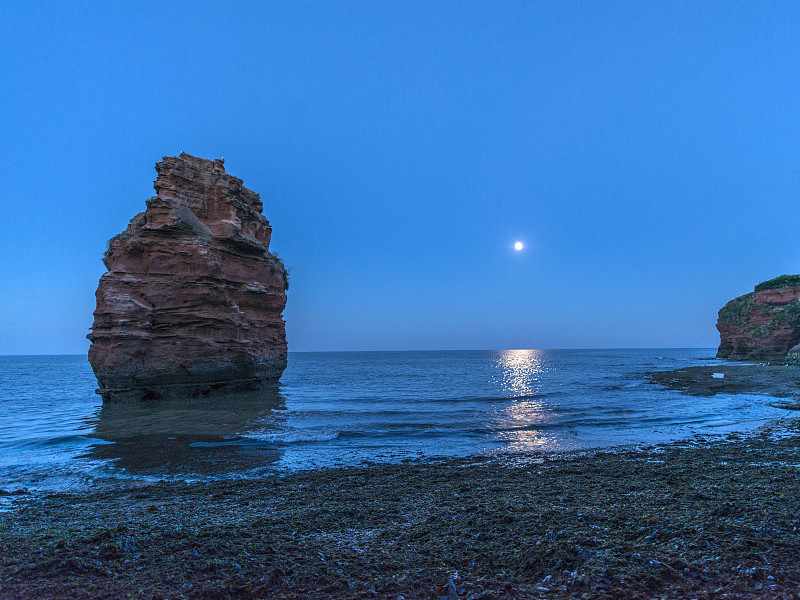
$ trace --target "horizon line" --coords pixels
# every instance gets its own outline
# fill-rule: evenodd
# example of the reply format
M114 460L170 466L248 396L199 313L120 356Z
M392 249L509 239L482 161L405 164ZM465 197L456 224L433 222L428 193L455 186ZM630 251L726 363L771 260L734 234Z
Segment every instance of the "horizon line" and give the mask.
M650 346L646 347L589 347L567 348L484 348L462 349L410 349L380 350L290 350L287 354L328 353L389 353L412 352L485 352L508 351L600 351L623 350L716 350L717 346ZM87 356L87 353L48 353L26 354L10 354L0 353L0 357L47 357L70 356Z

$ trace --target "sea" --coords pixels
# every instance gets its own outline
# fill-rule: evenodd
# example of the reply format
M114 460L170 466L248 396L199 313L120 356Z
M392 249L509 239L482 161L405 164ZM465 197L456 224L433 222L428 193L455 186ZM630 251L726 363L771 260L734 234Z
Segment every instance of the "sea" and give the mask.
M715 363L715 349L637 349L633 350L539 350L289 353L288 366L278 385L261 391L184 401L103 404L95 390L97 384L86 356L0 356L0 489L6 493L27 490L75 491L98 486L170 480L187 481L274 476L301 470L454 457L499 455L513 457L605 447L653 444L750 429L788 414L765 395L688 396L647 381L645 373Z

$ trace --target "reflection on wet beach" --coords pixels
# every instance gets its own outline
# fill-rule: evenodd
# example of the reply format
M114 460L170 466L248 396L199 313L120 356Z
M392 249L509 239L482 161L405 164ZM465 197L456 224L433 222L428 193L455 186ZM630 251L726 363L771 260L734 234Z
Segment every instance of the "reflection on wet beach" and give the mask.
M270 467L280 460L283 451L275 446L254 440L246 434L252 430L265 431L281 429L285 420L286 399L275 386L254 391L200 398L147 402L104 403L96 415L86 423L94 427L89 436L103 441L89 448L84 457L112 461L115 468L124 470L132 475L175 476L182 477L243 474Z

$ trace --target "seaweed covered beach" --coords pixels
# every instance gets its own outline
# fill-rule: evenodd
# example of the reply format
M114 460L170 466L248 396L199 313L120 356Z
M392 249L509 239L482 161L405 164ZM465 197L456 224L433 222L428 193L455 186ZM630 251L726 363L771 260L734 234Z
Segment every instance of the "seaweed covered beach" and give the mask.
M265 479L194 484L164 483L78 494L18 495L10 509L0 514L0 598L448 598L797 598L800 591L800 427L796 419L786 419L747 435L738 434L651 447L568 455L520 455L309 471Z

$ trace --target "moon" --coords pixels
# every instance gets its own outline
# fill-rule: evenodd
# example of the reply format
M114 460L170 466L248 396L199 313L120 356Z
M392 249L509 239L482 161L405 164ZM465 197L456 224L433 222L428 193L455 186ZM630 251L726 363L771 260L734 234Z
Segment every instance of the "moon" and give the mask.
M514 248L516 251L520 251L524 248L524 244L522 242L518 241L514 244Z

